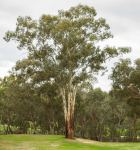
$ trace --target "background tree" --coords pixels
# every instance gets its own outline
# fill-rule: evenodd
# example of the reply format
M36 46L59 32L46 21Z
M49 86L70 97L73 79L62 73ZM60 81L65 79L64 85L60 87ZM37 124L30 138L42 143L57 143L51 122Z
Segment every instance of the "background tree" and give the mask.
M127 114L130 120L131 120L131 124L130 131L132 135L130 135L134 141L137 137L137 131L139 131L139 129L137 125L137 122L139 122L140 110L139 112L140 106L140 95L139 91L140 85L139 87L140 80L139 82L140 73L140 69L139 65L140 60L138 59L136 60L134 65L132 65L130 60L126 59L127 60L122 60L118 63L116 65L113 69L113 72L111 76L111 79L113 79L113 86L115 95L120 99L126 102L128 106L127 109Z

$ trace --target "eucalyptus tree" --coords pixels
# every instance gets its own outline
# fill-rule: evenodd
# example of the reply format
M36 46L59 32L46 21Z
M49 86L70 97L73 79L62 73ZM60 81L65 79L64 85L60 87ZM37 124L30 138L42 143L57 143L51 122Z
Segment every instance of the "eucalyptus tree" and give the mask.
M130 60L131 59L122 59L121 61L116 64L111 75L111 78L113 82L113 87L114 93L116 93L118 97L123 98L125 98L128 102L129 103L132 99L132 104L136 99L138 103L138 101L140 98L140 79L139 81L140 73L140 59L137 59L133 66L132 64Z
M126 60L122 60L116 64L116 65L113 69L112 76L111 74L111 78L113 81L113 87L115 95L122 101L124 101L127 105L127 111L126 109L127 115L131 120L133 135L133 139L134 141L137 136L135 131L140 129L138 128L136 128L138 120L140 119L140 82L140 59L135 60L134 65L132 65L131 61L128 59L124 59Z
M75 100L78 87L84 82L91 82L93 75L98 73L100 70L105 69L104 65L107 59L118 56L120 54L126 53L130 50L126 48L118 48L106 46L107 47L100 47L99 43L107 39L112 37L109 26L103 18L98 18L97 15L96 10L92 7L81 5L75 7L71 7L68 11L60 10L57 15L42 15L38 21L33 19L30 17L18 17L15 31L8 31L6 34L4 39L8 42L11 40L16 41L18 49L26 49L28 52L28 58L18 63L23 65L21 70L19 67L18 73L22 73L28 77L29 81L34 83L35 82L36 86L41 86L42 84L49 83L53 84L54 82L57 87L58 93L61 96L63 104L64 115L66 131L65 133L67 138L74 138L74 118Z

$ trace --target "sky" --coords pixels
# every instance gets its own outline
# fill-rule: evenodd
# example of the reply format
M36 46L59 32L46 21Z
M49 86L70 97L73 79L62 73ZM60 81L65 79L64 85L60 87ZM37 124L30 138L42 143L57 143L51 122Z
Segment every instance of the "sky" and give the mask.
M16 26L16 20L18 16L30 16L34 18L34 19L38 19L42 14L57 14L58 10L64 9L64 10L68 9L72 6L75 6L79 4L85 4L91 6L95 8L99 17L102 17L106 19L108 24L110 25L111 31L114 36L114 38L105 42L104 45L106 44L112 46L120 47L121 46L127 46L132 48L132 52L123 57L128 57L134 60L140 56L139 44L140 42L140 1L138 0L22 0L24 1L16 0L1 0L0 3L0 77L7 75L11 68L15 65L16 61L25 57L27 52L17 50L15 42L6 43L3 39L6 31L10 30L14 30ZM99 87L108 92L111 88L111 82L108 78L108 76L111 72L111 68L116 60L112 60L107 63L109 70L104 76L98 76L98 82L95 83L95 87Z

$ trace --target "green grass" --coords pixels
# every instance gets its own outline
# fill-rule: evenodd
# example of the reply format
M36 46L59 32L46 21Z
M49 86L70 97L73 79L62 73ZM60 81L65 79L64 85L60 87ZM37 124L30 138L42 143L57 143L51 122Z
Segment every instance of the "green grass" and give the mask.
M93 144L87 144L81 143L77 141L73 140L67 140L62 136L46 135L0 135L0 150L140 150L140 143L108 143L96 142Z

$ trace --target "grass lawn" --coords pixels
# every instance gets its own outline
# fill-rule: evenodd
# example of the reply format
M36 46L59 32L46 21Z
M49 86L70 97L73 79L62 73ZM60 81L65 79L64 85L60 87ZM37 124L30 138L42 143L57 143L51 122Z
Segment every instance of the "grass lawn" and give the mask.
M62 136L49 135L44 136L46 135L0 135L0 150L140 150L140 143L109 143L93 142L92 144L84 143L83 144L84 140L67 140Z

